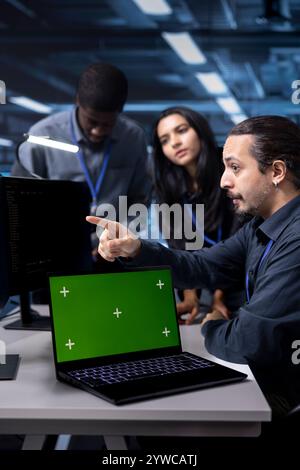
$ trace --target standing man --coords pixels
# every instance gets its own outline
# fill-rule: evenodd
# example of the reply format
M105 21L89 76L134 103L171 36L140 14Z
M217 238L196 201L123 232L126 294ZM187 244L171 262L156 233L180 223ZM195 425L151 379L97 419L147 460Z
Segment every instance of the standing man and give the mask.
M24 168L16 163L12 170L12 176L28 176L28 172L24 172L25 169L44 178L78 181L86 181L91 192L92 210L95 214L96 206L102 203L110 203L118 210L118 197L122 195L128 197L128 205L138 202L145 203L148 198L148 192L149 186L146 172L147 154L146 141L144 132L138 124L121 113L127 98L128 90L127 80L123 72L113 65L102 63L96 63L89 66L80 76L76 96L76 106L71 110L58 113L43 119L30 128L29 133L36 136L48 136L52 139L75 144L80 147L80 152L76 155L60 150L30 144L26 142L19 149L20 160Z
M234 317L226 319L217 311L207 314L202 324L202 331L208 351L221 359L233 362L249 364L274 410L281 413L287 411L300 402L300 351L295 350L300 343L300 129L295 123L281 116L261 116L248 119L233 128L225 143L223 157L225 169L220 183L232 200L236 212L241 215L250 214L255 217L232 237L210 248L205 248L196 252L174 251L155 243L138 239L116 223L95 217L88 217L89 222L98 224L105 228L99 242L99 253L110 262L119 256L135 258L133 262L140 265L171 265L173 272L175 286L182 289L203 287L224 289L244 287L247 300ZM120 236L113 236L117 232Z

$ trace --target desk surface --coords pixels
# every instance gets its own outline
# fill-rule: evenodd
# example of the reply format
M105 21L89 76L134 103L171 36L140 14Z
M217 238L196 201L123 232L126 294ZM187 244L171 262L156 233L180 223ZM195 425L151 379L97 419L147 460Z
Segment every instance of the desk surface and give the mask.
M181 335L184 350L212 359L248 374L248 381L150 400L118 407L88 393L57 381L55 375L50 332L17 331L3 330L3 324L11 319L0 322L0 338L6 342L7 353L20 353L21 361L16 381L2 381L0 387L0 433L51 434L98 434L121 435L210 435L254 436L260 434L260 423L271 419L271 411L250 370L247 366L228 363L214 358L205 351L204 344L199 325L181 326Z

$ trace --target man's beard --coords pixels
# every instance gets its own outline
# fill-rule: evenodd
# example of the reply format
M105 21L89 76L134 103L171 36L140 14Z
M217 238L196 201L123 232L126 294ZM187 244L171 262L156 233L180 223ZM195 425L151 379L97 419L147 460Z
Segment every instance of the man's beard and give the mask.
M241 213L236 213L238 221L239 221L241 225L243 225L248 222L253 218L253 215L249 213L245 212Z
M244 211L242 212L237 211L236 213L238 218L241 222L247 222L256 216L261 216L261 208L266 198L269 194L271 191L272 187L271 185L266 183L264 187L257 196L255 203L252 207L250 207Z

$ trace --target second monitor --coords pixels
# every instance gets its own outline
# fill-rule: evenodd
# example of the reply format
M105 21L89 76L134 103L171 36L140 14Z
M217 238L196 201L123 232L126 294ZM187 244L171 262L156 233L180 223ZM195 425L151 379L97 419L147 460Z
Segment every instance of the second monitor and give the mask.
M84 183L65 181L42 180L26 178L0 177L0 304L4 305L9 296L20 295L21 305L21 320L7 326L12 328L48 329L49 319L33 315L30 309L29 292L41 288L47 287L48 283L47 276L48 272L69 272L78 273L91 270L92 266L90 228L84 217L89 213L90 197L88 189Z

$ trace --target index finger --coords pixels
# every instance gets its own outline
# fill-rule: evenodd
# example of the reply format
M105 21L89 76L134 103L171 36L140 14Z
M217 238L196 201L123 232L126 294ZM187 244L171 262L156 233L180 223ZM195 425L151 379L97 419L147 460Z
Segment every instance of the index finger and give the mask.
M94 216L87 216L86 219L87 222L97 225L99 225L105 229L107 228L110 221L107 219L102 218Z

